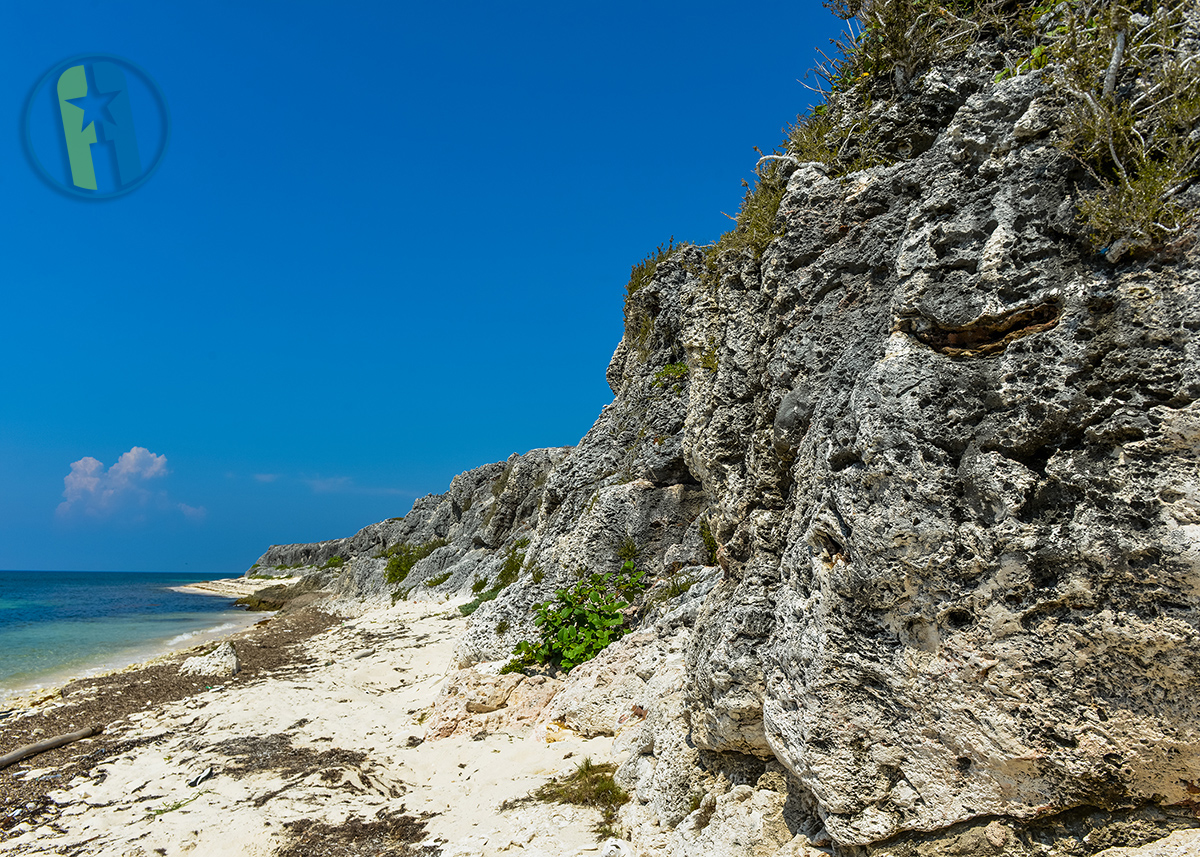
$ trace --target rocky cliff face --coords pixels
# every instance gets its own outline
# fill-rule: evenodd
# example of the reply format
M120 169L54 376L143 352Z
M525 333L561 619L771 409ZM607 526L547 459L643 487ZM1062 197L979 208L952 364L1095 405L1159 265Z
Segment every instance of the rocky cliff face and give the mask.
M586 571L615 570L627 544L655 579L700 579L696 593L669 598L630 636L572 675L604 675L649 716L618 738L622 781L635 795L623 817L636 846L653 853L801 854L812 844L843 854L1091 854L1200 824L1200 467L1200 251L1187 239L1150 258L1113 265L1086 250L1075 218L1077 186L1087 178L1053 142L1062 99L1039 71L998 82L974 60L919 78L903 108L872 118L910 159L833 178L820 164L789 164L773 238L762 253L729 251L708 265L700 249L685 246L663 260L630 302L633 315L652 321L620 342L607 373L615 398L575 449L539 450L457 476L448 494L419 501L411 514L337 542L271 548L261 566L351 558L329 585L348 598L385 598L380 551L397 543L449 539L409 574L416 593L466 593L519 552L519 578L479 609L457 656L461 666L508 657L515 642L532 634L530 607ZM570 680L555 715L565 725L595 732L595 706L573 705ZM1194 210L1197 192L1179 198Z

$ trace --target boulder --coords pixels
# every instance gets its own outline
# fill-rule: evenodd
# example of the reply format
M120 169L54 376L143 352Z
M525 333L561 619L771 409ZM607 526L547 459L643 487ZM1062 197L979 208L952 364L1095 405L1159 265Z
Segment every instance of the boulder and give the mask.
M189 675L219 677L230 677L237 674L240 668L239 661L233 644L229 642L223 642L212 651L207 654L186 659L180 666L179 675Z

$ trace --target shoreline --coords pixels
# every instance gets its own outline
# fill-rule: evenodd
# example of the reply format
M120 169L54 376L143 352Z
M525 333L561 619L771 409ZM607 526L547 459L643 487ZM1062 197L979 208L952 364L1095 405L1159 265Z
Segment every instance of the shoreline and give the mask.
M585 755L602 762L611 751L612 739L571 736L552 744L519 730L434 739L426 734L426 721L452 667L452 653L468 622L451 603L404 602L347 619L322 612L319 605L281 613L227 638L237 651L243 670L233 677L181 677L177 663L198 647L105 676L72 683L64 695L0 720L0 751L90 725L104 725L104 733L0 769L0 850L17 854L240 854L262 855L304 853L305 831L344 842L350 854L380 838L378 854L397 844L388 833L402 823L415 839L440 847L444 855L589 854L596 852L595 809L515 803L551 776L572 769Z
M199 646L204 646L241 632L267 617L274 615L274 611L250 611L232 604L226 612L211 614L214 624L167 637L149 639L97 658L53 668L7 685L0 685L0 712L21 708L27 700L57 693L68 685L81 680L97 678L155 662ZM167 587L173 591L200 595L239 598L273 583L254 580L255 586L246 586L244 592L237 584L243 578L228 578Z
M240 611L214 615L223 620L218 624L170 638L147 642L85 665L64 666L60 669L51 670L10 687L0 687L0 711L27 708L29 700L56 694L70 685L80 681L101 678L132 669L152 665L162 660L200 648L238 634L274 614L270 612Z
M181 585L170 588L174 591L201 595L240 598L251 595L264 588L279 585L291 585L304 578L296 576L283 577L243 578L245 577L226 578Z

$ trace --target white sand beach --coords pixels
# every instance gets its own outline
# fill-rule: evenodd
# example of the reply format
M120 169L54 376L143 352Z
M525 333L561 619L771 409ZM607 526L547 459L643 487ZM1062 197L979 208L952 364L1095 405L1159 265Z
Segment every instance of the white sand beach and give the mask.
M286 665L243 684L214 679L211 688L180 700L147 708L107 727L106 739L120 738L128 747L47 794L53 803L40 823L23 822L7 832L0 849L11 854L222 855L319 854L317 843L333 829L352 831L357 821L378 826L406 815L426 824L412 844L436 844L444 855L558 855L598 853L595 810L527 802L501 812L502 802L522 797L557 773L569 771L585 757L606 760L612 740L571 737L548 744L530 734L492 733L424 741L424 720L448 671L452 650L468 621L452 606L407 602L348 620L300 644L308 663ZM56 776L56 769L34 757L9 770L26 779ZM68 747L76 756L87 754L91 738Z

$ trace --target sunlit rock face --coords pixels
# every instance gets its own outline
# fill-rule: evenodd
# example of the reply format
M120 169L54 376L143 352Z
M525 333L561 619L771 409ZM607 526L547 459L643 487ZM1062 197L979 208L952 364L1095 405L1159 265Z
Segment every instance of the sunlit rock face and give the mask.
M1200 464L1200 284L1194 248L1166 260L1114 267L1084 253L1073 219L1074 165L1050 140L1053 95L1032 75L975 92L969 77L940 77L930 98L958 91L961 103L928 152L910 161L830 180L815 164L794 169L776 221L785 229L760 259L727 259L715 291L684 273L683 343L719 342L719 369L692 383L685 428L684 456L712 499L726 574L698 621L689 685L693 738L700 748L775 756L811 791L836 842L863 844L990 814L1029 818L1071 807L1193 802L1200 783L1200 633Z
M1087 249L1075 213L1082 168L1054 144L1064 104L1040 72L999 81L966 65L923 75L902 112L875 117L901 162L832 178L817 164L791 164L772 239L762 254L678 249L628 301L628 328L606 372L615 396L577 447L536 451L460 475L447 494L422 499L409 515L336 543L273 549L276 564L352 555L333 583L343 594L386 599L381 553L399 541L445 540L406 579L417 597L462 596L492 584L519 553L517 580L479 607L455 657L459 667L508 658L516 642L535 634L532 607L587 574L617 570L630 554L666 594L629 640L610 646L554 706L569 729L613 728L625 756L618 776L636 797L622 816L635 843L654 853L707 854L755 836L801 855L810 842L846 855L1031 854L1027 832L1040 823L1080 842L1091 824L1114 824L1111 845L1146 842L1145 829L1193 825L1200 779L1200 251L1186 239L1160 255L1114 265ZM622 696L604 697L597 675L622 677ZM704 584L681 596L666 584L683 576ZM622 737L627 701L645 723ZM1195 209L1200 192L1188 190L1179 201Z

